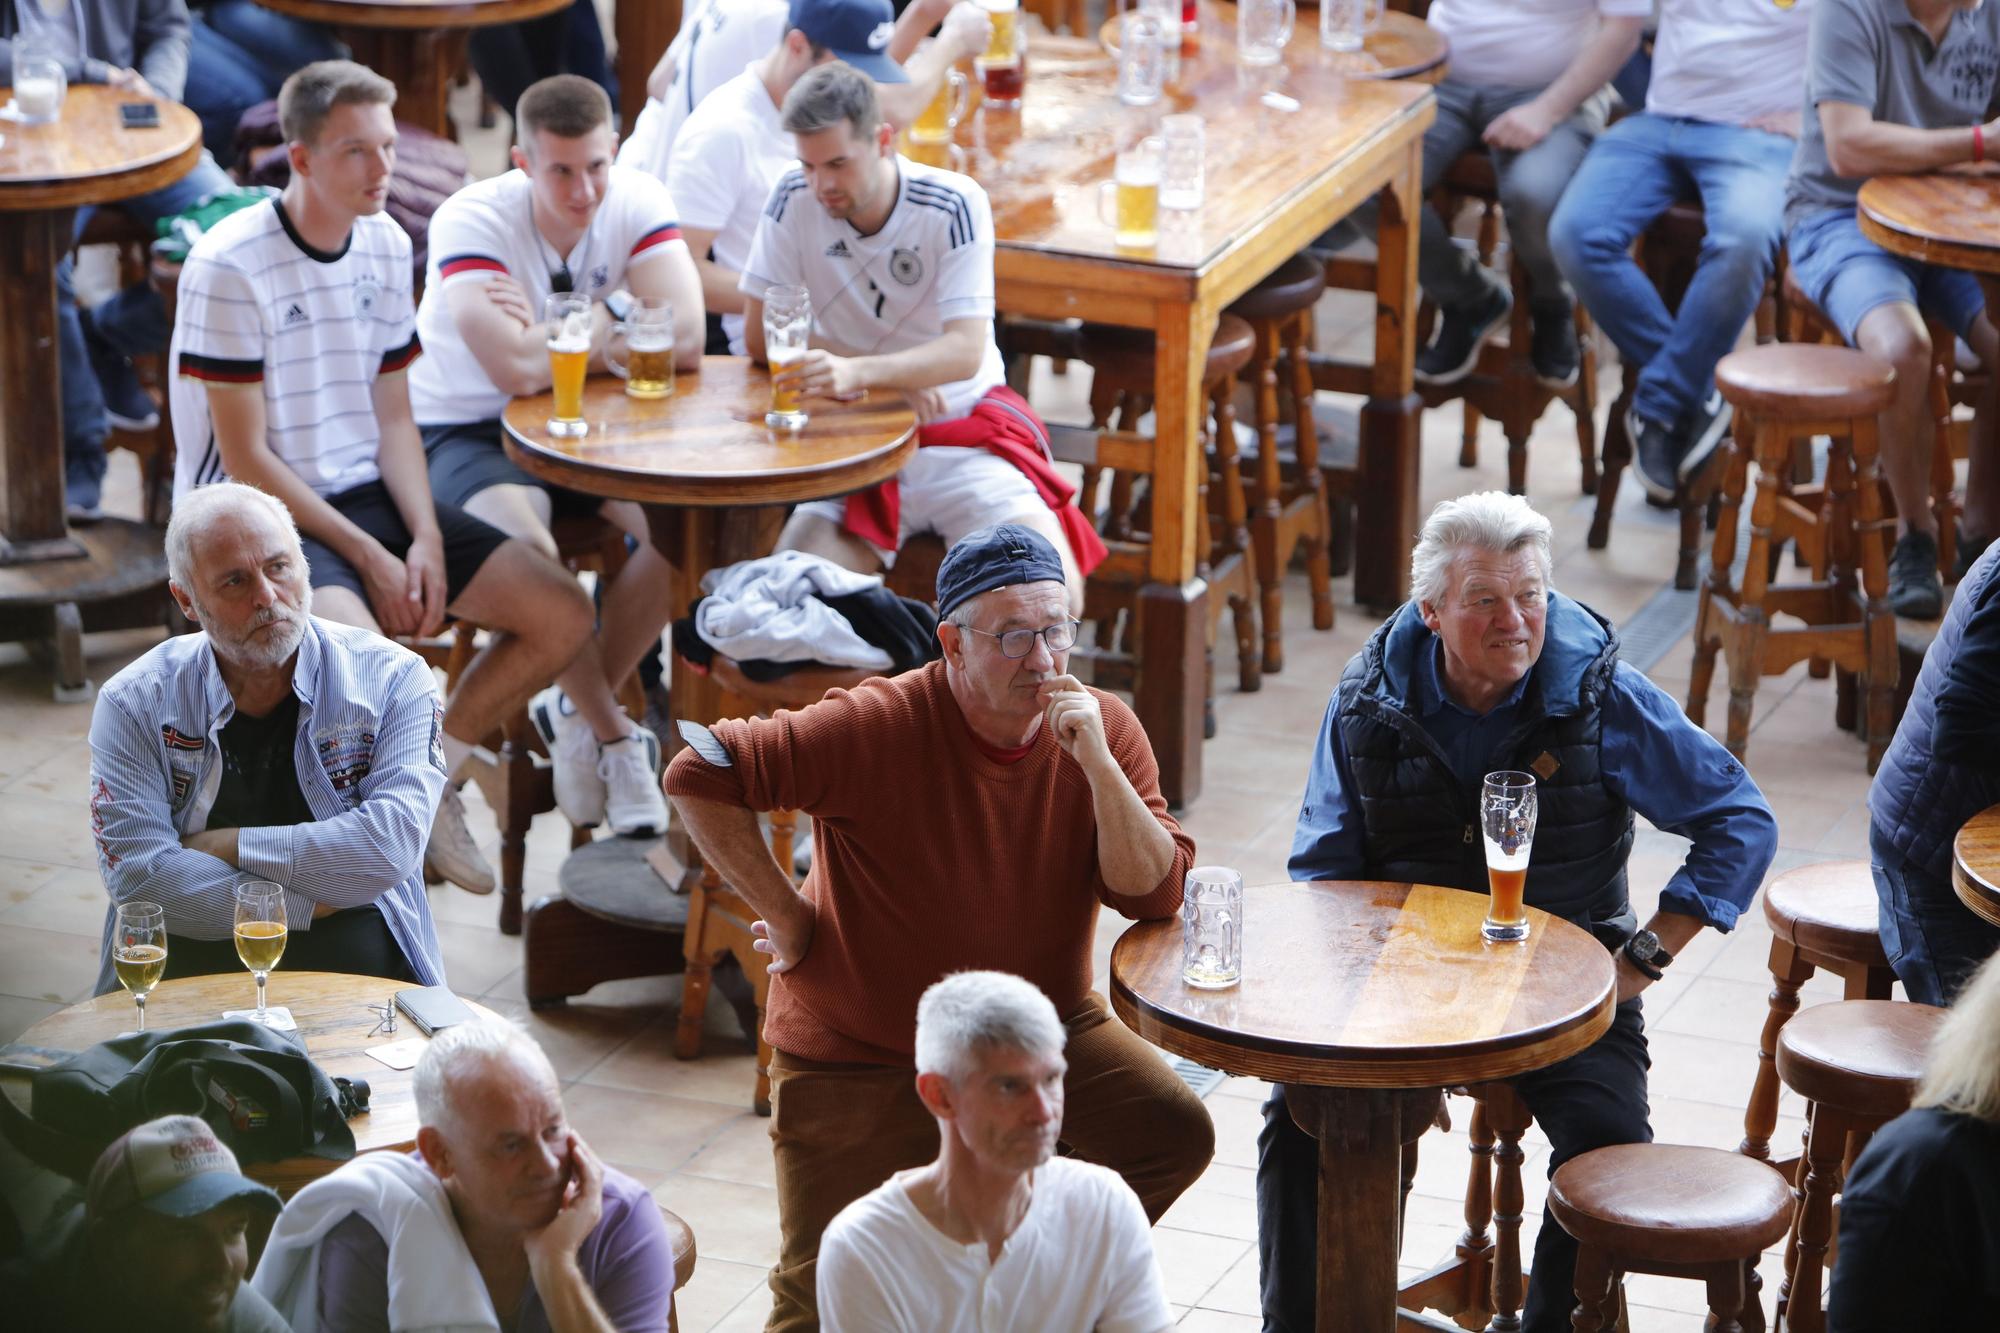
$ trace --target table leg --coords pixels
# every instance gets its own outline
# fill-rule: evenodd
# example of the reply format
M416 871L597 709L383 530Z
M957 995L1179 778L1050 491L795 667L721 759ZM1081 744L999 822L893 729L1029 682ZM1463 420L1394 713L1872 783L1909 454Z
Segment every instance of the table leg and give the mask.
M81 556L84 548L70 538L64 518L63 427L59 392L57 310L54 270L68 244L73 216L71 209L0 212L0 298L0 433L0 566Z
M1416 261L1421 210L1421 141L1412 141L1390 183L1380 193L1376 287L1375 360L1360 425L1360 474L1364 495L1355 519L1355 596L1371 612L1386 613L1408 597L1409 556L1418 524L1421 399L1412 391L1417 309Z
M447 109L452 82L465 66L469 28L402 30L344 27L339 31L358 61L397 85L396 119L451 139L456 137Z
M1155 395L1156 433L1149 580L1140 590L1141 647L1134 693L1135 711L1159 761L1161 794L1176 808L1191 804L1200 794L1208 587L1195 575L1197 514L1206 463L1199 433L1203 407L1199 368L1204 365L1213 334L1214 313L1195 306L1163 306L1158 316Z
M620 110L625 133L629 135L647 99L646 80L658 59L680 28L683 10L682 0L651 0L647 3L629 3L616 6L615 21L618 74L621 93Z
M1402 1150L1405 1140L1416 1138L1435 1116L1440 1090L1392 1090L1286 1085L1285 1101L1296 1124L1319 1141L1317 1333L1387 1333L1397 1326L1398 1269Z

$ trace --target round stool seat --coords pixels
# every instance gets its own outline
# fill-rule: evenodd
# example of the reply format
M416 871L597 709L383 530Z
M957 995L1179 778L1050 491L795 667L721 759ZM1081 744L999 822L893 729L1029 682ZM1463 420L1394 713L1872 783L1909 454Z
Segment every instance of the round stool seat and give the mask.
M661 840L617 837L594 840L571 852L558 871L558 882L564 899L583 912L616 924L644 930L679 934L685 931L690 901L686 895L669 891L648 862L647 855Z
M1654 1144L1628 1144L1598 1149L1573 1158L1556 1171L1549 1186L1549 1205L1558 1222L1581 1244L1601 1249L1609 1255L1671 1264L1703 1264L1750 1258L1784 1238L1794 1208L1790 1185L1774 1167L1737 1153L1702 1147Z
M1085 323L1077 333L1077 358L1092 366L1094 372L1150 394L1155 380L1156 335L1149 330ZM1254 352L1255 339L1253 329L1242 319L1226 313L1219 318L1204 365L1202 383L1207 386L1241 370Z
M1726 400L1739 409L1774 420L1819 420L1875 416L1888 407L1894 395L1894 371L1887 362L1851 348L1798 344L1768 344L1730 353L1716 365L1717 386Z
M1775 877L1765 892L1764 911L1776 936L1812 953L1873 967L1889 967L1879 933L1879 906L1869 861L1851 860L1801 866Z
M1285 318L1310 307L1325 289L1324 265L1304 253L1293 256L1228 307L1228 313L1253 321Z
M1861 1115L1891 1118L1907 1109L1935 1032L1947 1011L1941 1008L1907 1002L1872 1000L1850 1000L1816 1006L1793 1016L1778 1036L1776 1068L1784 1084L1809 1100Z

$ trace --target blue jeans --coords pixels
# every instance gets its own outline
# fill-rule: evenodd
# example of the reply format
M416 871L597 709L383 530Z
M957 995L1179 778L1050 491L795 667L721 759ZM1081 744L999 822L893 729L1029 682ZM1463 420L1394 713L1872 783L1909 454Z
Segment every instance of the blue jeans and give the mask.
M1939 1006L1949 1006L1974 971L2000 947L2000 929L1976 915L1958 900L1950 883L1909 862L1873 824L1870 831L1871 868L1879 902L1878 925L1886 955L1911 1001Z
M326 28L267 10L250 0L214 0L194 17L185 100L202 121L204 144L222 162L233 160L235 128L244 110L276 97L284 79L307 63L343 57L345 49Z
M1607 332L1629 364L1642 367L1633 404L1639 414L1672 427L1711 394L1716 361L1729 352L1760 299L1783 237L1783 183L1796 143L1786 135L1689 119L1640 114L1622 119L1598 139L1571 182L1551 222L1550 242L1558 264L1597 324ZM1699 199L1707 218L1697 268L1675 314L1629 254L1632 243L1669 207L1684 199Z

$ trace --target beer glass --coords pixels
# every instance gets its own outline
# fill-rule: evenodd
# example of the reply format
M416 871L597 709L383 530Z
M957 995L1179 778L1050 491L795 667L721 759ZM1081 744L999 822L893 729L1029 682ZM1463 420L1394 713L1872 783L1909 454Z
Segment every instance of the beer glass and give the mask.
M985 13L991 24L988 46L982 58L991 63L1003 63L1014 59L1017 55L1019 0L977 0L978 7Z
M671 303L663 299L637 298L624 321L611 325L611 333L624 339L626 358L622 361L617 358L616 342L606 345L606 363L611 371L626 381L626 392L629 397L644 400L662 399L674 393L674 317Z
M1320 0L1320 39L1323 46L1337 52L1350 53L1362 49L1367 37L1379 24L1384 8L1383 0Z
M1167 76L1165 54L1170 37L1155 14L1140 9L1125 13L1120 24L1117 93L1119 101L1130 106L1149 106L1160 99ZM1178 33L1172 39L1177 48Z
M1166 83L1178 83L1181 76L1181 58L1182 50L1179 0L1136 0L1136 11L1153 15L1159 23L1162 31L1164 64L1163 72Z
M67 81L63 61L50 44L39 38L17 37L14 42L13 105L22 122L29 125L51 124L59 120L66 95Z
M284 889L276 883L252 881L238 884L235 893L234 939L240 960L253 973L257 988L257 1006L254 1012L244 1015L252 1021L271 1026L289 1026L289 1015L281 1023L274 1012L266 1008L267 977L282 958L288 935Z
M1236 871L1219 865L1190 869L1185 880L1182 910L1183 938L1183 980L1188 986L1200 989L1221 989L1238 984L1242 971L1243 880Z
M809 416L803 409L799 390L787 374L803 358L808 347L812 321L812 307L808 290L801 286L775 286L766 291L763 311L766 357L771 377L771 408L764 417L769 428L787 432L798 432L808 423Z
M589 297L559 292L546 297L544 308L552 381L553 413L546 426L551 435L568 438L585 436L588 428L583 418L583 392L592 339L592 320Z
M1537 796L1534 776L1525 772L1501 771L1486 775L1481 796L1481 815L1490 894L1489 908L1480 933L1489 942L1525 941L1529 932L1524 904L1525 883L1537 818Z
M1194 210L1202 208L1205 192L1205 125L1199 113L1182 113L1163 117L1161 123L1163 145L1159 200L1160 207L1169 210Z
M1162 146L1160 138L1150 137L1117 154L1114 181L1105 183L1099 198L1100 219L1115 227L1115 244L1123 248L1144 249L1154 247L1158 238L1158 215Z
M1295 0L1241 0L1238 9L1238 52L1241 63L1254 66L1272 65L1279 62L1292 35L1296 9Z
M958 69L950 69L937 94L908 130L908 137L913 144L935 144L948 142L964 115L969 97L969 81Z
M113 960L115 973L120 983L134 998L138 1013L138 1032L146 1031L146 997L162 978L167 960L168 939L162 906L147 902L129 902L117 907L113 935Z

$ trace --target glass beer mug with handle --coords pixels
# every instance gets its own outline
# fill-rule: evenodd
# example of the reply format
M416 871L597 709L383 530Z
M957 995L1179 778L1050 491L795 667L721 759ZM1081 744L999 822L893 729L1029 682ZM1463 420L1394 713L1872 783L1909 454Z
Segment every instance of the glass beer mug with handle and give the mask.
M544 309L552 382L552 413L546 428L555 437L580 437L588 432L583 413L583 393L592 341L592 319L590 298L561 292L546 297Z
M1148 249L1157 245L1162 142L1158 137L1150 137L1117 154L1113 181L1103 183L1099 198L1100 220L1113 225L1115 245L1123 248Z
M937 93L908 130L908 137L913 144L939 144L949 142L965 114L970 94L969 82L963 73L954 68L949 70Z
M1525 881L1536 827L1538 802L1534 776L1525 772L1503 771L1487 774L1483 785L1480 810L1490 893L1489 908L1480 933L1490 942L1524 941L1529 934L1524 902Z
M1381 22L1385 0L1320 0L1320 39L1323 46L1336 52L1349 53L1361 50L1367 38Z
M1188 986L1200 989L1220 989L1238 984L1242 973L1243 880L1238 872L1223 866L1206 866L1190 869L1185 880L1182 913L1183 935L1183 980Z
M67 89L67 79L62 57L55 47L43 37L16 36L13 45L13 109L24 125L52 124L60 119Z
M1296 9L1295 0L1241 0L1237 11L1238 29L1238 55L1242 63L1255 66L1276 64L1280 61L1292 35Z
M113 937L113 963L118 982L134 997L138 1015L137 1031L146 1032L146 998L162 978L168 958L168 940L162 906L147 902L129 902L117 906Z
M626 394L633 399L652 400L670 396L674 390L674 313L671 303L663 299L637 298L623 320L610 326L614 341L606 346L606 365L613 373L626 381ZM617 342L622 338L626 355L619 359Z
M771 407L765 418L768 428L792 433L803 429L809 419L801 404L801 394L789 374L808 350L812 321L812 306L809 292L804 286L774 286L765 293L763 312L766 359L771 378Z

